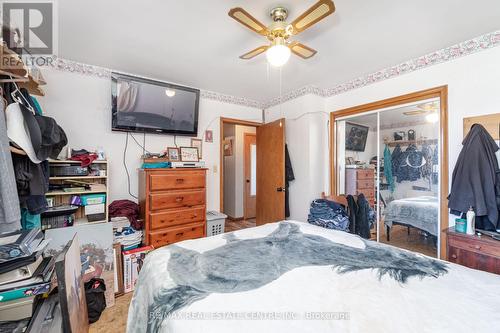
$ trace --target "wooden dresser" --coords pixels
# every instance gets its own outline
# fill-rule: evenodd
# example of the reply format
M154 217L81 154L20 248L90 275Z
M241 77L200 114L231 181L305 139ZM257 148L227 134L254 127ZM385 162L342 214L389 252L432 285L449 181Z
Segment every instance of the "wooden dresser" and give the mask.
M345 179L345 195L356 195L363 194L372 207L375 201L375 186L374 169L346 168Z
M495 240L489 236L483 234L481 237L468 235L456 232L453 227L447 230L447 260L451 262L472 268L497 274L500 274L500 241Z
M184 240L205 237L206 213L206 169L146 169L139 171L139 201L144 222L145 243L156 248Z

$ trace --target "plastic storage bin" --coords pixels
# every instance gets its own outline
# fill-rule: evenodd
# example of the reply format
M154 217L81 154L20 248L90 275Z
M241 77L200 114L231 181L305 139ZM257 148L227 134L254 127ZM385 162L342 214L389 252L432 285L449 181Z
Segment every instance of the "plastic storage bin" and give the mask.
M228 216L224 214L216 211L208 211L206 214L206 221L207 219L206 228L206 233L207 237L224 233L225 224L225 220Z

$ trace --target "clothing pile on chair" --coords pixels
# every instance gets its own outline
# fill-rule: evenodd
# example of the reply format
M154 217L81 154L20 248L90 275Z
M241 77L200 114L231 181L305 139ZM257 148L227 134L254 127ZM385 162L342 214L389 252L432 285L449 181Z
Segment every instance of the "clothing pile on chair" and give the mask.
M320 226L325 228L339 230L343 231L347 231L349 226L349 218L345 210L341 205L329 200L322 199L318 199L311 202L310 213L308 217L308 222L314 225Z
M308 223L329 229L344 231L355 234L367 239L370 239L370 230L373 226L376 218L374 210L370 206L363 194L361 194L356 198L350 195L346 197L348 204L348 208L336 202L324 199L317 199L312 202L310 208L310 212L308 218Z

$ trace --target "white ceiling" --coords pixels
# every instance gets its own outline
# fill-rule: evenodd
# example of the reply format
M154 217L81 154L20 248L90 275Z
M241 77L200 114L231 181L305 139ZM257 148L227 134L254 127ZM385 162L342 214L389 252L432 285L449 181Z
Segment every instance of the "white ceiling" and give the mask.
M266 42L264 38L250 31L229 17L227 13L230 8L241 6L266 25L271 22L268 11L276 5L286 5L292 20L313 4L314 0L251 1L235 0L104 0L59 0L59 56L72 60L236 96L245 97L264 102L280 94L278 70L272 70L269 75L264 55L249 61L240 60L238 56ZM307 61L294 57L283 69L282 91L285 92L311 84L326 88L401 62L466 40L500 28L500 0L422 0L416 1L404 0L335 0L337 12L295 38L319 51L315 57Z

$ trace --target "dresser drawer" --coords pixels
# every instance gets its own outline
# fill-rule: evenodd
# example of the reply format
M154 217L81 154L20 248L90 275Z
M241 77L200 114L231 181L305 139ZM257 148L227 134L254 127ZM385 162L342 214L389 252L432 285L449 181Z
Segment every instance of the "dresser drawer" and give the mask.
M356 194L358 195L363 194L367 200L373 199L371 200L373 200L375 196L375 192L374 188L365 189L357 189Z
M199 206L205 204L205 190L189 190L187 191L174 191L170 192L154 193L150 194L150 210L159 210L173 208L177 208Z
M373 170L361 169L356 171L358 172L356 173L358 181L359 180L366 179L371 179L373 182L374 178L374 174Z
M154 230L158 229L162 229L174 226L196 222L205 221L205 206L201 207L184 209L177 209L172 211L151 213L150 216L150 228Z
M363 179L357 181L357 189L374 189L374 179Z
M186 189L205 188L205 176L204 172L189 172L177 171L172 173L164 174L152 174L149 179L150 183L150 187L151 191L173 190L180 189Z
M449 237L448 241L450 247L453 247L480 254L483 254L500 258L500 247L486 242L476 241L471 241L467 239L463 239L459 237Z
M156 248L167 245L184 240L191 239L199 238L204 236L205 228L205 224L203 223L194 224L170 228L160 231L151 232L149 235L149 239L150 245L152 245Z

